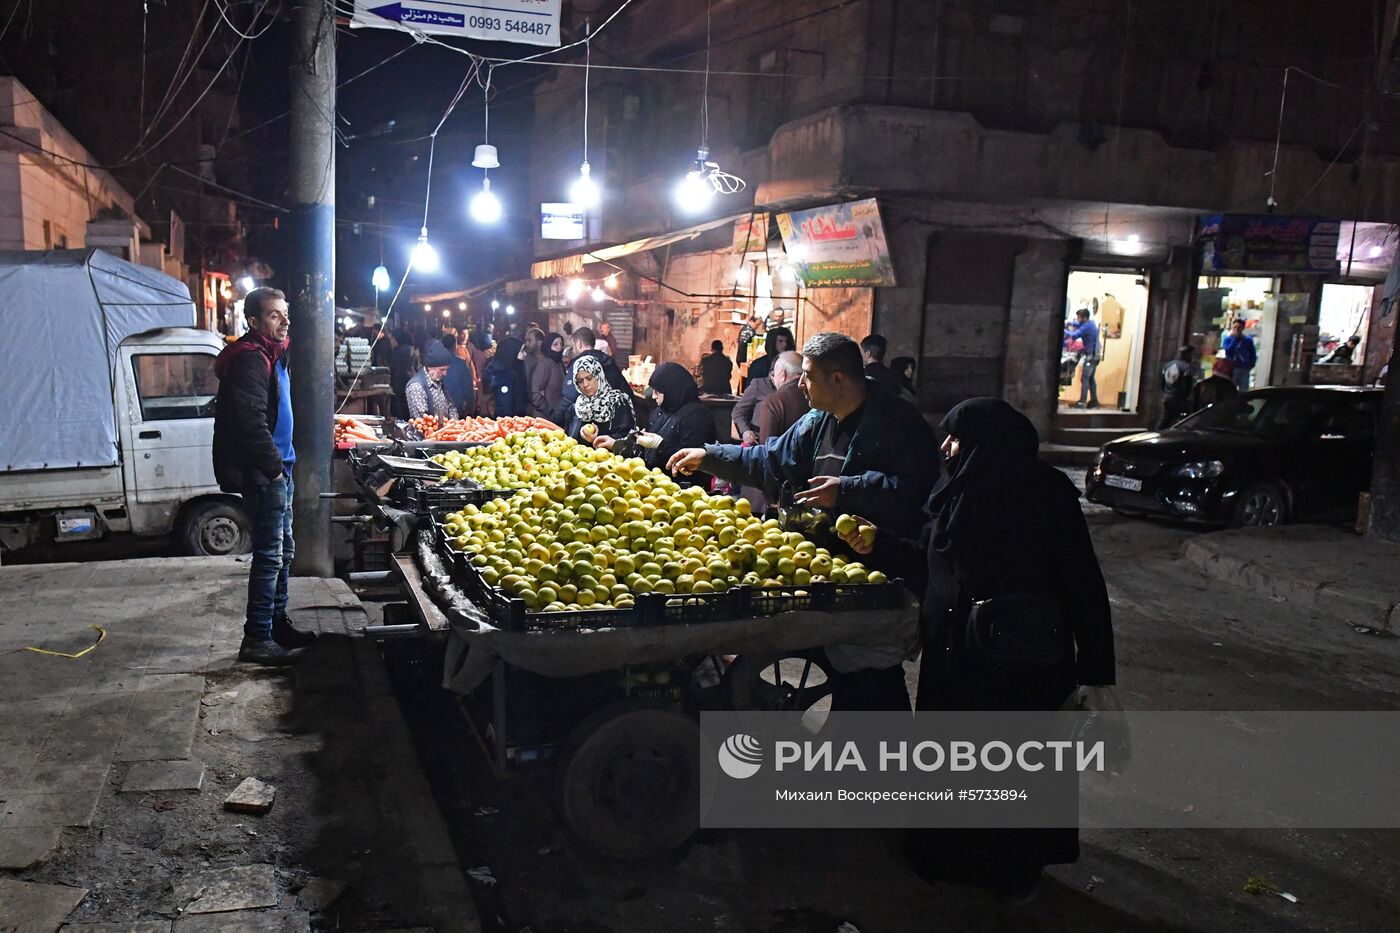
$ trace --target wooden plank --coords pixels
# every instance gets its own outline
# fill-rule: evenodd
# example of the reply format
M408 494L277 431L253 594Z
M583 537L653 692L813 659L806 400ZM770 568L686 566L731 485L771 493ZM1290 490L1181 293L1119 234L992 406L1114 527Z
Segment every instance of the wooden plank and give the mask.
M394 566L404 584L408 602L418 620L432 632L448 631L450 623L446 616L435 606L424 590L421 573L410 555L397 554L392 557Z

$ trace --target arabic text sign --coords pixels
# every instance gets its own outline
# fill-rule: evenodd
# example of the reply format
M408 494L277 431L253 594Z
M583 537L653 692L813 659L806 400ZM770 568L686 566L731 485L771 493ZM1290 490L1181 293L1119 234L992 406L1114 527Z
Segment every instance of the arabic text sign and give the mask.
M355 0L355 11L351 24L357 27L404 28L414 32L555 47L560 44L559 34L561 0L420 0L386 3L381 0Z
M869 199L777 215L777 219L786 250L796 266L799 277L805 287L891 286L896 284L894 273L876 200Z
M733 242L733 250L744 253L765 251L767 245L769 214L760 211L746 217L739 218L735 223Z
M1200 236L1203 253L1203 268L1213 272L1333 273L1338 270L1337 248L1341 224L1335 220L1269 215L1224 214L1201 217Z

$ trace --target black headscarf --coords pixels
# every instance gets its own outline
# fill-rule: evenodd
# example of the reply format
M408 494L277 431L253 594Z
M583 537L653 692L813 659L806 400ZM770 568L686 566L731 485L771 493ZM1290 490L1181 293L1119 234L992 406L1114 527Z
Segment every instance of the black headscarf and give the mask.
M561 365L563 364L563 349L564 341L563 336L555 332L549 332L544 339L541 351L543 355ZM556 339L560 340L561 349L557 351L551 349L553 343Z
M660 405L663 411L674 413L686 404L699 399L699 388L693 376L682 366L674 362L665 362L656 368L649 381L650 387L662 393L664 397Z
M1045 466L1038 460L1039 435L1033 424L1022 414L1004 400L988 397L969 399L954 407L940 423L940 429L959 440L959 453L945 464L944 472L935 485L926 507L934 523L932 545L938 552L948 554L969 529L968 501L979 500L979 504L1001 511L997 504L1013 510L1040 485L1039 471Z
M499 366L509 369L523 368L523 362L518 357L523 346L523 342L517 337L506 337L498 342L494 362Z

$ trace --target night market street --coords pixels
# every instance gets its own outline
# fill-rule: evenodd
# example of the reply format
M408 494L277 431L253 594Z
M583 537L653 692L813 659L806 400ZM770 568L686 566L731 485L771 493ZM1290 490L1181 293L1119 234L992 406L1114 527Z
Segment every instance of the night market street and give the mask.
M6 746L31 750L25 767L8 766L6 787L20 788L49 758L72 759L71 742L112 720L121 702L155 696L190 697L182 738L207 775L200 791L121 792L139 758L100 742L64 773L87 775L83 818L57 817L53 851L7 878L89 891L68 918L69 924L149 921L142 931L195 929L360 930L390 925L492 931L740 930L761 933L831 933L845 921L861 931L958 930L1385 930L1400 905L1400 836L1394 831L1086 831L1081 862L1056 868L1034 907L1010 908L967 887L925 885L896 858L890 837L873 832L706 831L672 857L638 865L605 860L578 848L557 822L549 779L494 781L454 701L402 641L384 643L403 718L393 706L373 645L357 638L316 647L316 665L289 678L258 676L231 661L227 598L172 595L187 585L166 558L132 563L0 568L0 639L8 651L47 626L61 625L45 643L65 650L87 644L88 618L105 618L107 640L79 662L20 652L3 654L4 706L16 710L47 702L55 715L7 718ZM1120 692L1126 706L1145 709L1394 709L1400 702L1400 641L1205 578L1180 553L1196 530L1121 518L1091 507L1091 528L1108 578L1120 653ZM274 908L181 918L190 877L212 869L271 864ZM218 811L219 801L248 773L278 784L277 804L265 818ZM91 607L67 618L24 606L39 579L56 580L64 604ZM310 878L330 878L343 893L322 907L300 895ZM36 831L11 817L0 829L7 857ZM1263 878L1298 900L1244 893L1249 878ZM305 604L355 606L352 596L328 593ZM112 581L126 584L123 610L111 608ZM14 881L5 881L0 904L15 903ZM284 925L210 927L214 916L231 923ZM386 750L411 740L418 754ZM148 618L167 634L152 639ZM340 673L347 658L360 673Z
M1392 373L1400 321L1400 0L1150 3L1067 0L0 0L0 933L1400 933L1400 387Z

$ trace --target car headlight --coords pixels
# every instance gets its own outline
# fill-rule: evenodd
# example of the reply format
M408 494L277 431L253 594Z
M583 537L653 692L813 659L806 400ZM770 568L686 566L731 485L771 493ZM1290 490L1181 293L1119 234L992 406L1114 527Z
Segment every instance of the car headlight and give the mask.
M1183 464L1174 469L1172 475L1179 477L1193 479L1212 479L1221 475L1225 466L1220 460L1208 460L1191 462Z

